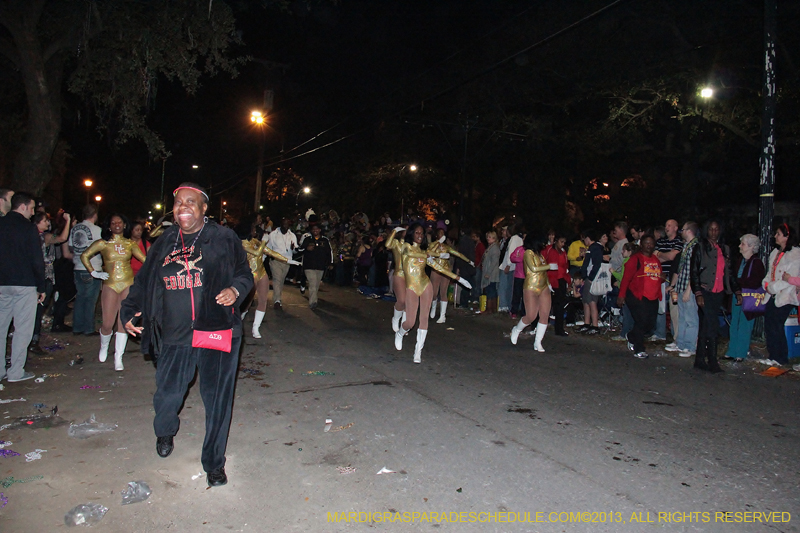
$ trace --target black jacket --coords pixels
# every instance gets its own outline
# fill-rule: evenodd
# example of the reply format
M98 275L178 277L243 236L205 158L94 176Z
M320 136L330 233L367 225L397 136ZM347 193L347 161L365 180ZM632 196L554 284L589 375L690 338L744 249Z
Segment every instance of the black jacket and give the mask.
M0 218L0 286L13 286L36 287L37 292L45 293L45 271L43 254L39 234L34 224L16 211L11 211L5 216Z
M205 229L199 237L203 254L204 284L203 299L197 309L194 326L196 330L210 331L233 329L233 337L240 337L242 333L242 321L239 313L230 310L238 309L252 288L254 282L245 251L240 240L232 230L220 226L213 222L207 222ZM121 304L120 319L124 325L141 311L144 330L142 334L141 351L157 357L161 348L158 344L162 323L164 283L159 275L159 268L173 248L179 229L176 224L166 230L148 250L147 259L135 278L128 296ZM238 290L239 296L233 307L226 307L215 303L216 296L223 290L232 286ZM186 316L187 321L191 321L191 316Z
M717 249L706 239L701 239L693 249L690 266L690 281L692 292L699 296L705 290L710 292L713 287L715 280L717 260ZM731 263L730 250L727 245L721 244L719 246L724 258L723 291L728 294L740 291L736 277L731 275Z
M331 247L328 238L323 236L316 240L314 239L313 235L305 235L298 248L302 252L303 264L303 268L307 270L326 270L333 261L333 256ZM307 250L308 246L313 246L313 250Z

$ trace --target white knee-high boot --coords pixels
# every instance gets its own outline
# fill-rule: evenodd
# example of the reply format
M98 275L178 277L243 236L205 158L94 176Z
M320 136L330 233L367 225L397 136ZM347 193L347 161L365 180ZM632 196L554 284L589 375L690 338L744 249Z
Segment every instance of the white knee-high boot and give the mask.
M123 332L117 332L115 339L115 371L121 371L125 369L122 362L123 355L125 351L128 339L128 334Z
M433 300L431 305L430 312L430 318L432 319L435 317L436 313L436 307L437 309L436 302L438 301L434 300Z
M109 345L113 334L105 335L101 333L100 335L100 339L99 362L105 362L107 358Z
M395 346L398 351L402 350L403 337L407 334L409 330L404 330L401 322L398 330L395 335Z
M252 330L252 336L256 339L260 339L261 335L259 329L265 315L265 312L256 310L255 312L253 325Z
M547 329L547 323L538 323L536 329L536 333L535 338L534 349L539 352L546 352L542 345L541 342L544 336Z
M510 336L512 344L516 345L519 335L527 326L521 318L517 325L512 328Z
M447 301L441 301L439 302L440 310L440 316L438 320L437 319L437 323L441 324L445 323L446 319L446 311L448 303Z
M417 338L414 355L413 363L421 363L421 353L424 346L428 330L417 329Z
M403 311L399 311L393 307L392 327L394 332L398 332L401 322L401 318L403 318L404 313Z

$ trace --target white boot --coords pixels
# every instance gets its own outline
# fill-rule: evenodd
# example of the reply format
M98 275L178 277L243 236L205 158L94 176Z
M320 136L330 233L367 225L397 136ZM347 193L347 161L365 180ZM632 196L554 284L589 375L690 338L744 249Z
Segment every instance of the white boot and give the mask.
M421 353L424 346L428 330L417 329L417 338L414 355L414 363L421 363Z
M409 330L404 330L401 323L398 330L395 335L395 346L398 351L402 350L403 337L407 334Z
M431 319L435 318L436 312L436 300L434 300L431 305L430 311L430 315L429 315Z
M403 318L404 312L393 308L393 312L392 325L393 331L396 332L399 330L401 322L401 318Z
M109 345L113 334L105 335L100 332L100 339L99 362L105 362L107 358Z
M534 345L534 349L539 352L545 352L545 350L542 346L541 342L544 336L547 329L547 324L539 323L536 328L536 332Z
M517 325L512 328L510 336L512 344L516 345L519 335L527 326L527 324L525 324L521 318Z
M261 335L259 329L265 315L265 312L256 310L255 312L253 325L252 330L252 334L253 338L257 339L261 339Z
M124 354L128 339L128 334L123 332L117 332L115 339L115 371L121 371L125 369L122 362L123 354Z
M443 302L439 302L440 310L440 316L438 320L437 319L437 323L441 324L445 323L446 317L446 310L448 303L447 301L441 301Z

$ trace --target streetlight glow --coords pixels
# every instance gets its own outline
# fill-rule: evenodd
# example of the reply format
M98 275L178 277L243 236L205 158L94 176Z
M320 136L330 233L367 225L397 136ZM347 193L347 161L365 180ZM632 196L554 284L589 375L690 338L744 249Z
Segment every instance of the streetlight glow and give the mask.
M156 210L157 209L161 209L162 208L162 204L159 203L155 205Z
M98 195L96 196L94 197L96 198L94 198L96 202L100 202L102 200L102 196Z
M417 166L415 164L411 164L413 165L410 165L409 170L413 172L417 171Z
M308 194L312 191L311 190L310 187L304 187L303 189L303 193Z
M192 164L192 169L199 169L199 165L194 164L193 166Z
M713 89L707 87L702 89L701 90L701 97L705 98L709 98L712 97L713 93Z
M259 125L263 124L265 122L265 118L263 114L261 112L257 111L252 111L251 114L251 118L250 116L251 122L252 122Z

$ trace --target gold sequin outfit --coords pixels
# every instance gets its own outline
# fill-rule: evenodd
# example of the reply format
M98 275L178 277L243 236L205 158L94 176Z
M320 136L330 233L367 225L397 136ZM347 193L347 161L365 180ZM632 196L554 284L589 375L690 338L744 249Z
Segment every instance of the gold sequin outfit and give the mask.
M471 261L468 258L456 250L446 243L442 243L437 240L428 246L428 250L429 254L438 254L449 253L451 256L459 258L468 263ZM431 260L448 271L451 271L449 259L437 258Z
M263 260L263 255L265 254L272 258L285 263L289 261L287 258L267 247L267 242L254 238L249 240L242 240L243 246L248 256L248 261L253 274L255 283L257 283L267 275Z
M402 253L403 242L395 238L396 231L392 231L385 243L385 248L391 250L393 255L394 275L400 277L404 278L405 276L403 268Z
M102 283L119 294L133 284L134 274L130 264L132 256L144 263L146 259L145 255L134 241L126 238L121 235L114 235L110 241L100 240L94 241L90 247L81 254L81 262L90 274L94 270L89 260L100 252L104 263L104 271L109 274L109 278Z
M526 250L523 257L523 261L525 272L524 290L533 291L535 295L539 295L545 290L549 290L549 284L547 274L549 269L549 265L540 254L535 253L533 250Z

